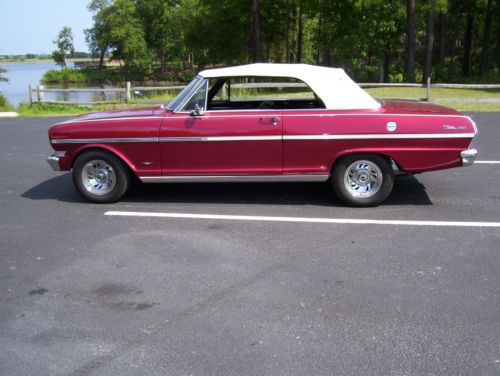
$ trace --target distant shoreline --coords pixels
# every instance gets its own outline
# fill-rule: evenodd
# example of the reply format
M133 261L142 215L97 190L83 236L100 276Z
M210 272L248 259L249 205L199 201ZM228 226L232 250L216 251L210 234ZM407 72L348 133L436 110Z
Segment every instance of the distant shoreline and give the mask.
M51 63L49 62L55 63L53 59L1 59L0 57L0 64L19 63ZM93 59L91 58L77 58L73 59L68 59L68 62L78 62L89 61L93 61Z

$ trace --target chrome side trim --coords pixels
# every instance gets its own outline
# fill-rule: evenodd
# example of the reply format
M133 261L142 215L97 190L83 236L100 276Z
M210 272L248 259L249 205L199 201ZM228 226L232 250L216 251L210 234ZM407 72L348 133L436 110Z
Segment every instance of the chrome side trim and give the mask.
M470 138L474 137L474 133L438 133L434 134L356 134L334 135L330 135L326 134L322 135L287 135L283 136L283 140L338 140L361 139L426 139L457 138Z
M462 162L462 166L469 166L473 164L477 156L478 152L476 149L470 149L462 151L461 150L460 154Z
M355 114L351 113L337 114L331 114L325 113L327 114L284 114L284 116L293 117L329 117L352 116L383 116L391 118L394 117L435 117L458 118L468 118L464 115L453 115L431 114L405 114L383 113L371 113ZM283 110L283 112L288 111L303 111L301 110ZM322 110L325 111L335 111L333 110Z
M262 114L245 114L229 115L231 116L225 115L212 115L211 110L204 112L203 116L197 117L200 119L229 118L227 117L234 118L261 118L278 117L283 116L275 111L277 110L266 110L270 113ZM177 116L173 115L165 118L167 120L184 119L184 120L192 118L189 111L180 111L175 114L185 114L189 116ZM243 112L241 110L233 112ZM249 113L253 110L248 110Z
M245 182L323 182L329 179L329 174L323 175L212 175L208 176L196 175L155 176L139 177L142 182L147 183L211 183L222 182L226 183L235 182L233 183Z
M282 138L281 134L276 136L225 136L203 137L160 137L159 140L161 142L212 142L235 141L273 141L277 140L281 142Z
M93 143L137 143L158 142L158 137L145 137L143 138L103 138L81 139L52 139L51 142L53 144L70 144Z
M207 137L161 137L157 140L159 140L159 142L197 142L206 141Z

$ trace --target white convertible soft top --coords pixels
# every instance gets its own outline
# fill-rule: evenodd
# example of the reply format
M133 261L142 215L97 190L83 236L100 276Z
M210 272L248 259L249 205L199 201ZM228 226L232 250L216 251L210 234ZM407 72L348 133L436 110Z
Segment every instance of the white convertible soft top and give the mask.
M302 81L308 85L323 102L327 109L335 110L350 109L376 109L380 107L379 103L361 88L345 73L343 69L316 66L305 64L281 64L258 63L224 68L204 70L198 74L205 78L232 77L279 77L294 78Z

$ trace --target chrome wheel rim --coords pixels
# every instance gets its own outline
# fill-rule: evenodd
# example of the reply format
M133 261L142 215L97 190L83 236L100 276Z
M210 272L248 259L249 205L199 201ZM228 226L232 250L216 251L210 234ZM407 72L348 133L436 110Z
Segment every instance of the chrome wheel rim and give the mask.
M344 176L344 185L349 194L356 198L366 198L375 195L381 188L383 180L383 176L381 171L377 164L367 160L359 160L349 165L346 170Z
M116 183L116 175L114 169L108 162L101 160L91 160L84 165L81 176L83 185L88 192L97 195L104 195L112 191Z

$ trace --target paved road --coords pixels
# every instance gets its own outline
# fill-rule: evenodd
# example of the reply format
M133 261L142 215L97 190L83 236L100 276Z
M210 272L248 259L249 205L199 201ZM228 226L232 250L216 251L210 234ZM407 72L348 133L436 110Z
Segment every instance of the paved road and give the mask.
M344 208L330 194L326 184L231 185L163 185L139 187L115 205L85 204L72 186L69 173L52 173L44 159L51 151L45 131L57 119L0 119L0 213L0 375L81 375L94 374L125 375L163 374L174 375L302 375L306 374L449 375L492 375L500 373L500 301L500 228L299 223L205 219L183 219L104 216L108 210L298 217L500 222L500 164L485 164L397 179L395 190L387 203L375 209ZM481 128L476 144L482 160L500 161L500 113L471 114Z

